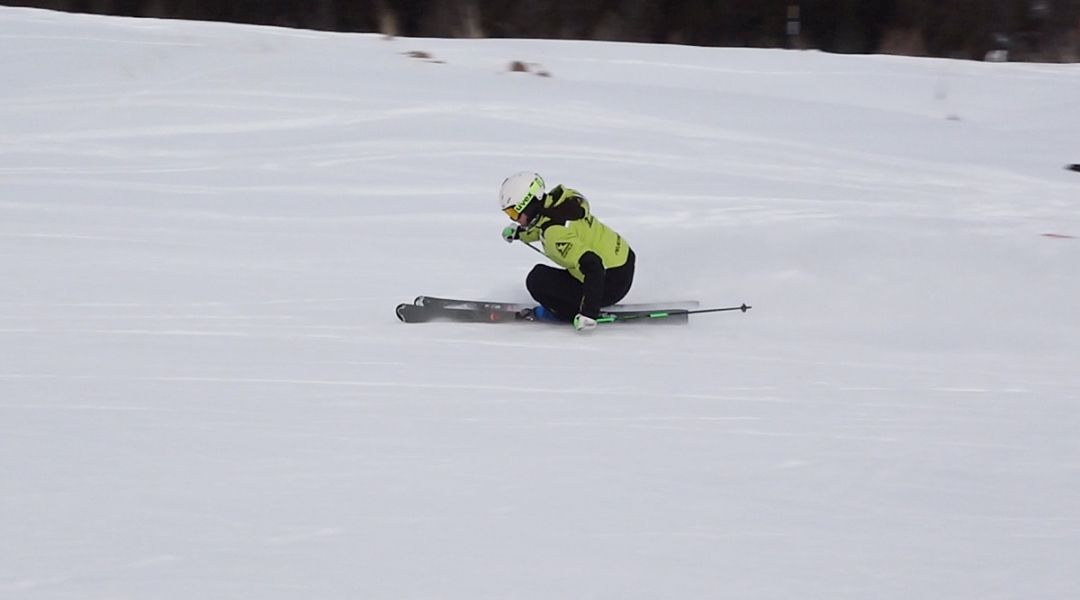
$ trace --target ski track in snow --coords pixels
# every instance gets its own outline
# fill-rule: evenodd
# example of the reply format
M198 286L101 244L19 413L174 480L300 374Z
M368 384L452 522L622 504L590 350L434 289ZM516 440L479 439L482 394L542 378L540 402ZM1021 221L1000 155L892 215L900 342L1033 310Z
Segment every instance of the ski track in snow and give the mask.
M23 598L816 598L1066 598L1080 595L1075 566L1080 559L1080 322L1076 312L1080 177L1060 167L1078 161L1080 74L1075 65L1019 65L785 51L518 40L411 40L216 24L104 18L0 7L0 202L0 538L0 597ZM537 255L502 242L493 197L503 176L529 168L586 193L596 214L625 234L640 255L632 302L698 298L703 306L752 304L747 314L700 315L687 326L611 326L588 336L547 325L401 325L390 310L420 293L526 302L522 281ZM551 78L504 72L508 61L542 63ZM409 59L410 50L429 50L443 65Z

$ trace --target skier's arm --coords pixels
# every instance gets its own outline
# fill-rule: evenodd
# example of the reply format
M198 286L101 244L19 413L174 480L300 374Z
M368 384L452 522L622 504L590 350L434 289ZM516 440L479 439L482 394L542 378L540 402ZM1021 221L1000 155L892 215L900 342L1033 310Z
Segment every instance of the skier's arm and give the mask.
M584 277L583 288L583 294L580 307L581 314L594 319L599 317L606 275L606 270L600 257L592 251L587 251L579 258L579 268Z

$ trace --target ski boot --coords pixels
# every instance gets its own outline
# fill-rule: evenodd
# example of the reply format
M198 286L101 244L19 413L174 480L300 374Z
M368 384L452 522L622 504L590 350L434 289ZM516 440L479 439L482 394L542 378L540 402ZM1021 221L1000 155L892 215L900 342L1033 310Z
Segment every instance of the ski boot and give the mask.
M561 322L561 320L549 309L541 305L523 309L517 313L517 318L520 320L549 322Z

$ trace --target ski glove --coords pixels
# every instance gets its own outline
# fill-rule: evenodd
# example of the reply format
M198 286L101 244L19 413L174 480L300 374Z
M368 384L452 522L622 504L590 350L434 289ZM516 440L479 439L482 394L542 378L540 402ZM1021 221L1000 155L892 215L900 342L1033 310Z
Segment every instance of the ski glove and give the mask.
M521 229L520 225L516 224L505 226L502 232L502 237L508 244L520 238Z
M580 332L589 331L597 327L598 321L582 314L577 314L573 320L573 325L576 330Z

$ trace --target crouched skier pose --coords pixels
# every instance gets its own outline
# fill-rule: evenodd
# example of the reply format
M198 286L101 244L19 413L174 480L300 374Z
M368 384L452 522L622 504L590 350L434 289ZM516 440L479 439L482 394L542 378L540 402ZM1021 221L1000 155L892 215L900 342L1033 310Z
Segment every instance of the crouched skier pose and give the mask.
M508 177L500 188L500 207L514 223L503 229L503 237L508 243L519 239L527 243L541 241L544 254L563 269L537 263L526 278L526 286L531 295L540 305L531 312L530 318L571 322L578 331L595 329L602 307L612 305L626 296L632 284L635 265L635 255L626 240L592 215L587 200L577 191L560 185L547 192L542 178L537 173L523 172Z

